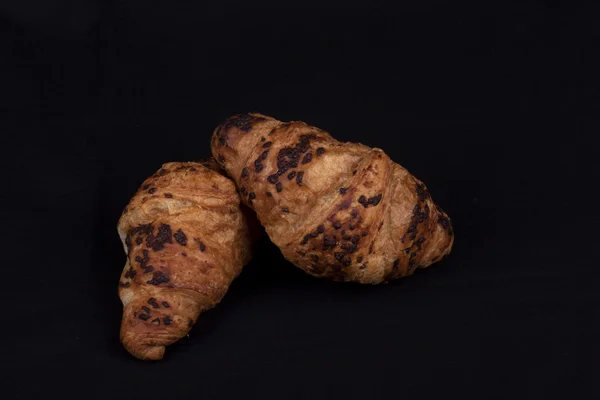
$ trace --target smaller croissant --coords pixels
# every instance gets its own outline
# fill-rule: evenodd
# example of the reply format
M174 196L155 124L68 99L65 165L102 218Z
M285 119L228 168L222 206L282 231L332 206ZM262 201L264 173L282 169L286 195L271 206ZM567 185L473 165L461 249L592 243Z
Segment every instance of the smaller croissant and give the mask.
M118 223L118 231L128 257L119 282L119 295L123 304L121 340L125 348L137 358L147 360L162 359L166 347L186 335L200 314L219 303L231 283L250 259L253 232L240 208L240 201L233 182L216 171L216 163L172 163L167 164L146 180L125 209Z
M454 238L450 218L433 201L425 185L401 166L390 159L382 150L355 143L339 142L322 130L299 121L283 122L264 115L251 113L230 117L214 130L211 145L213 155L236 183L244 203L254 209L272 242L279 247L285 258L311 275L335 280L375 284L410 275L418 268L424 268L448 255L452 247Z

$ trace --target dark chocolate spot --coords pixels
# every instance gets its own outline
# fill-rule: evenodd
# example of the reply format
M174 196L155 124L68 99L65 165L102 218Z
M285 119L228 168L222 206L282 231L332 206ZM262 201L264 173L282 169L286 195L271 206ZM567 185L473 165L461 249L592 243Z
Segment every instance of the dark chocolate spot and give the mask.
M142 244L143 240L144 239L140 236L139 235L136 239L136 244L138 245Z
M336 237L334 236L330 238L328 235L324 235L323 240L324 245L332 248L336 246L338 242Z
M256 197L256 196L255 192L250 192L248 196L250 200L254 200Z
M198 239L199 238L194 238L194 242L195 240L199 245L199 247L202 253L203 252L206 250L206 247L203 242Z
M402 242L404 242L407 236L413 241L416 237L418 232L417 229L418 224L424 222L429 216L429 209L428 205L425 205L425 210L421 211L421 206L417 203L413 209L409 226L406 232L401 239Z
M356 263L361 263L363 260L363 256L358 256L356 261L358 262Z
M272 184L276 184L278 182L279 176L276 174L272 174L267 177L267 181Z
M261 172L264 168L263 164L262 164L260 159L258 159L254 161L255 172L257 173Z
M125 278L131 278L135 277L136 273L136 272L131 266L129 269L124 275Z
M284 173L291 169L298 167L298 160L301 154L301 152L296 148L287 147L280 150L277 157L277 165L278 169Z
M342 194L346 194L346 193L348 189L347 188L343 188L343 187L339 189L339 193Z
M187 238L182 229L180 229L173 235L177 243L178 243L183 246L186 246L187 242Z
M288 180L292 180L296 175L296 171L294 171L290 172L287 176Z
M172 319L168 316L167 316L163 318L163 324L166 325L171 325L172 321Z
M264 148L268 148L271 147L272 143L273 142L269 141L265 143L264 143L262 147ZM262 138L263 142L265 139L266 138Z
M168 302L164 301L163 300L161 304L166 308L170 308L170 306Z
M240 129L241 131L248 132L252 129L252 126L249 124L245 124L247 125L243 125Z
M424 222L429 216L429 208L427 204L425 204L424 211L419 214L418 221L420 223Z
M162 250L167 243L172 243L172 233L170 225L166 224L162 224L158 227L158 231L155 237L153 230L146 240L146 246L152 249L156 252Z
M217 159L220 164L223 164L225 162L225 158L221 155L219 155Z
M376 206L379 204L382 198L382 194L379 194L375 196L368 199L367 202L369 205Z
M146 184L143 186L142 187L143 190L147 190L151 185L150 184Z
M150 194L154 194L156 192L156 188L152 188L148 190L149 195Z
M160 307L159 306L155 298L154 297L150 297L147 302L154 308L156 309Z
M351 217L353 218L357 218L359 213L359 210L357 209L353 209L351 213Z
M266 196L271 197L272 195L272 193L270 192L266 192Z
M121 287L125 287L126 288L130 286L130 282L119 282L119 286Z
M302 184L304 172L298 172L298 174L296 176L296 182L299 186L300 185Z
M169 280L165 274L164 276L164 273L160 271L156 271L153 275L152 279L146 282L147 283L154 285L160 285L160 284L169 282Z
M146 321L151 317L147 314L142 313L138 315L139 319L144 320L142 321Z
M282 212L286 213L290 213L289 212L288 208L282 208Z
M289 170L297 167L299 162L300 157L309 150L309 144L310 140L317 137L314 135L302 135L299 142L293 147L286 147L280 150L277 156L277 166L282 175ZM303 162L307 159L305 155Z
M164 193L164 197L167 198L171 198L174 196L170 193Z
M149 314L152 311L146 306L142 306L141 309L147 313Z
M342 224L339 222L335 222L333 225L335 229L337 229L341 228Z
M269 150L265 150L261 155L261 160L265 160L268 156Z
M307 153L304 157L301 163L304 164L310 163L312 160L312 153Z
M149 253L148 249L143 249L142 251L143 257L137 256L135 257L135 261L140 263L140 267L145 270L145 273L148 273L154 270L153 266L149 265L147 265L150 260Z
M363 236L367 236L368 234L368 232L366 231L364 231L360 234Z
M282 186L281 182L278 182L276 185L276 190L277 192L281 192L282 190Z
M345 255L342 260L342 264L345 266L350 266L352 262L351 259L352 258L348 255Z
M243 186L240 187L240 191L243 195L247 195L248 194L247 189Z
M323 147L319 147L316 152L317 156L322 156L320 155L324 154L325 150Z
M368 207L367 200L366 196L362 195L361 195L358 200L359 203L363 205L364 208Z
M248 169L249 168L244 167L242 170L241 174L241 178L243 179L248 177L249 174Z
M165 175L167 172L168 171L164 169L160 169L158 174L161 176Z

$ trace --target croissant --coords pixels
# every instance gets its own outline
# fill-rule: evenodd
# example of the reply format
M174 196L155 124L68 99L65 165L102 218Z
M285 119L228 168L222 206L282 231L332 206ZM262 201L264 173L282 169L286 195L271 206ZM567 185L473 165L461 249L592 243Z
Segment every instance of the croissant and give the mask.
M166 346L173 343L187 334L201 313L219 303L231 283L250 259L253 230L240 208L240 200L234 184L226 177L217 172L218 165L209 161L204 163L168 163L145 181L124 210L118 223L118 232L128 257L119 281L119 296L123 304L123 312L120 337L124 347L138 359L157 360L163 357Z
M410 275L418 268L424 268L448 255L453 245L453 229L447 214L433 202L425 185L401 166L395 163L380 149L367 147L361 144L339 142L324 131L301 122L283 122L261 114L251 113L229 117L214 130L211 142L212 154L237 184L243 202L254 210L273 243L278 246L285 258L310 275L341 281L375 284Z

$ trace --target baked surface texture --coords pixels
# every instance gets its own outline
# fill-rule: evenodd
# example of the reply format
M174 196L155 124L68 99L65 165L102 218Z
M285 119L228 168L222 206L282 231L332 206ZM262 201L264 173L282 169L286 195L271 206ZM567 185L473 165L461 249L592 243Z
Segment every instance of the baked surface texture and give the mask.
M118 231L127 255L127 260L119 281L119 296L123 304L123 314L121 328L121 340L126 349L137 358L149 360L162 359L166 346L187 335L201 313L218 304L251 256L251 236L246 217L240 208L239 197L233 182L218 172L218 167L213 161L201 163L191 162L182 163L176 162L168 163L145 181L126 207L118 223Z
M236 183L243 202L254 210L273 243L279 247L285 258L309 274L338 281L352 281L369 284L377 284L410 275L418 268L424 268L448 255L452 248L454 236L450 218L433 201L425 185L401 166L390 159L382 150L355 143L345 143L336 140L325 131L299 121L283 122L261 114L252 113L231 116L215 129L211 142L213 156Z

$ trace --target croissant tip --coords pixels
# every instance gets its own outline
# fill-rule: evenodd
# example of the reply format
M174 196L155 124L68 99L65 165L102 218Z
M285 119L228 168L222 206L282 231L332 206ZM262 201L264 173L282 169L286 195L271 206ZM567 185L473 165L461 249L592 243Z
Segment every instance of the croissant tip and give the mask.
M138 358L142 360L152 361L155 360L160 360L163 358L165 351L165 346L145 346L142 348L137 350L133 355Z

